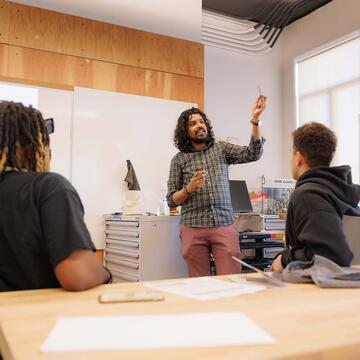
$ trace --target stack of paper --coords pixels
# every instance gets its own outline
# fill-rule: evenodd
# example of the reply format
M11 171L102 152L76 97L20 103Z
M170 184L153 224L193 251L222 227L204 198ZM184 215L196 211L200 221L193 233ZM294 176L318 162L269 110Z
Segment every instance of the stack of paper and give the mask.
M248 317L239 312L216 312L212 313L175 314L136 316L90 317L59 318L52 331L41 347L42 352L107 351L137 349L207 347L262 344L271 344L276 341Z
M255 284L250 284L245 281L242 283L234 283L215 279L208 277L198 277L200 278L178 279L148 284L146 286L162 291L168 292L187 297L198 300L208 300L247 294L267 289L266 286Z

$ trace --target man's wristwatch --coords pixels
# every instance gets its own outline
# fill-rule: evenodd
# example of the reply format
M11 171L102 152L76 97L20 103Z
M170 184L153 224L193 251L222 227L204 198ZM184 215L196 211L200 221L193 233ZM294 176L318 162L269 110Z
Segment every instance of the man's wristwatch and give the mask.
M256 121L253 119L251 119L250 123L251 123L255 126L261 126L261 120L260 119Z

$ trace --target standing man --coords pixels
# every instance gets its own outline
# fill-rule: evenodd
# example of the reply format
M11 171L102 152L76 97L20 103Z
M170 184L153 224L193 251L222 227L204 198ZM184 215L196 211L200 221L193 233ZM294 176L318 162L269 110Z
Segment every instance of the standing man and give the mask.
M179 117L174 136L174 144L181 151L174 156L171 162L167 199L170 207L182 206L181 214L180 237L182 241L182 254L188 266L188 272L191 277L210 275L210 251L214 256L218 275L239 273L241 269L240 265L232 259L232 256L240 256L238 232L233 224L234 220L229 188L228 165L252 162L258 160L262 153L262 146L265 140L261 137L260 126L260 116L265 108L266 97L260 96L257 100L253 109L252 120L252 134L249 146L240 146L222 141L215 142L213 131L209 120L203 112L196 108L192 108L183 112Z
M337 140L334 132L322 124L313 122L305 124L293 132L293 150L291 160L292 175L297 181L295 189L291 196L287 214L286 231L286 240L287 248L274 259L271 267L273 271L281 272L291 261L311 261L314 255L319 255L327 258L341 266L350 267L353 255L343 230L342 221L344 215L360 216L360 209L358 205L360 201L360 186L352 183L351 168L345 165L333 167L329 166L336 150Z

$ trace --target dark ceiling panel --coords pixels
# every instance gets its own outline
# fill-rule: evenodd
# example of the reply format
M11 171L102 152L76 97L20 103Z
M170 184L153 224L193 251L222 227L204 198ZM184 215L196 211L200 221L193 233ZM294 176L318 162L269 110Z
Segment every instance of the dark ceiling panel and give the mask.
M333 0L203 0L203 9L212 11L235 17L240 19L253 21L272 26L277 26L276 21L279 17L279 13L284 17L288 18L287 25L305 16L315 10L332 1Z

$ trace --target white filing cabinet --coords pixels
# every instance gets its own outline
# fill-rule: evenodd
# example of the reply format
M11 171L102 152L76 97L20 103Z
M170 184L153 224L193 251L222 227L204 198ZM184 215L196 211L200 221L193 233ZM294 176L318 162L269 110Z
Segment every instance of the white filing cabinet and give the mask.
M113 282L154 280L187 277L187 269L186 264L181 255L181 246L179 236L179 223L180 217L176 216L136 216L132 217L126 217L116 220L106 220L106 234L104 259L105 265L110 271L113 277Z

